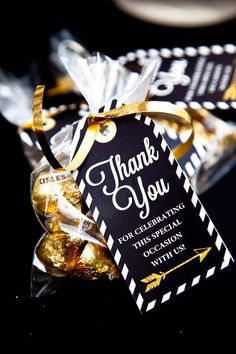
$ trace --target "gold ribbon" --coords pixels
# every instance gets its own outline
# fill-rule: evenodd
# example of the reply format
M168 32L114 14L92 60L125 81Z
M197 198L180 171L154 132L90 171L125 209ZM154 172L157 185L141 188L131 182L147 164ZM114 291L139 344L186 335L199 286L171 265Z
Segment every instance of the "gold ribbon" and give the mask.
M41 85L36 87L33 103L33 120L34 128L38 138L39 143L46 157L53 168L58 169L62 168L65 170L72 171L78 168L83 162L90 151L101 127L108 119L114 119L133 114L144 114L156 121L159 122L163 119L173 121L182 126L190 130L190 134L186 141L175 147L172 151L176 159L180 159L191 148L194 136L192 120L187 111L172 104L164 102L152 101L147 101L127 104L109 111L100 113L90 113L87 118L88 120L88 127L82 142L76 154L68 166L62 167L53 154L47 141L44 131L42 115L42 105L44 89L44 86Z
M77 105L73 105L73 108L70 107L70 105L66 105L60 106L57 108L53 109L53 111L46 112L46 113L42 115L43 123L43 130L46 131L53 129L56 125L56 120L53 118L55 117L70 109L75 109L80 106L79 105L78 103ZM32 118L28 120L24 122L24 123L20 128L23 130L34 130L34 123L32 119Z
M229 86L225 91L223 96L223 100L236 100L236 58L233 62L234 66L234 70L232 78Z

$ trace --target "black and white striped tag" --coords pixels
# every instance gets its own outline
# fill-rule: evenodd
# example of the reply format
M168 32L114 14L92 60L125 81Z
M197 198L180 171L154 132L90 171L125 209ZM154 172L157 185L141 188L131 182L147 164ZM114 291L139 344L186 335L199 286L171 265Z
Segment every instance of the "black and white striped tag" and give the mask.
M207 153L207 146L203 144L199 139L198 141L194 141L192 146L187 152L179 161L181 167L188 177L192 186L196 186L196 172L199 167L204 159ZM160 123L156 129L159 129L159 132L167 142L168 146L172 149L181 143L180 136L171 129L165 129ZM199 191L198 194L199 196Z
M166 142L160 133L156 124L149 118L139 115L121 118L116 121L117 129L116 135L110 142L104 143L95 142L89 154L80 168L77 178L77 182L87 204L107 241L108 246L141 312L146 312L167 301L172 297L197 284L202 280L211 276L217 271L228 266L233 260L223 241L191 186L188 179L175 159Z
M223 45L219 45L192 47L167 49L169 48L162 48L158 50L153 48L146 50L138 49L118 58L119 62L123 65L137 69L143 66L148 59L155 59L159 60L159 64L155 79L150 89L150 96L152 100L167 101L175 104L184 108L190 107L194 109L198 109L202 107L209 110L216 109L236 109L236 60L236 48L235 44L227 44Z

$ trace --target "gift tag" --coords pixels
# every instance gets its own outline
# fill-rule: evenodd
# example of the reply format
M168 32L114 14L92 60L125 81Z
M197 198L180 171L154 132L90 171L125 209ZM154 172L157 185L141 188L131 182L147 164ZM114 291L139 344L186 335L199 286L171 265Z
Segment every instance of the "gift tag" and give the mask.
M153 99L162 100L177 104L185 108L189 106L195 109L202 107L209 109L223 109L236 108L236 71L235 67L236 63L236 46L232 44L227 44L223 46L219 45L212 45L211 47L203 46L198 47L174 48L172 50L167 48L143 50L137 50L134 52L130 52L119 58L120 63L134 69L143 66L147 59L152 58L159 58L159 64L156 76L150 90L150 94Z
M215 272L228 266L233 260L223 241L190 185L188 180L160 133L156 124L149 118L139 115L116 119L116 133L106 142L95 142L89 154L80 168L77 178L77 182L87 204L106 239L107 243L137 305L141 312L149 311L162 303L196 285L204 279L212 276Z

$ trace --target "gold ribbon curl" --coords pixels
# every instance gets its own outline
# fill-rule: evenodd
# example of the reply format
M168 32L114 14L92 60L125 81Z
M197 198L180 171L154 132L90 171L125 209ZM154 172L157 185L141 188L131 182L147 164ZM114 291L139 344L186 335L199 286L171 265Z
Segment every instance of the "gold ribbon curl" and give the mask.
M144 114L147 116L160 123L162 119L176 122L180 126L184 126L185 128L190 130L190 134L186 141L175 147L172 151L176 159L180 159L191 148L194 137L194 134L192 120L186 110L170 103L154 101L147 101L127 104L109 111L100 113L90 113L87 118L88 120L88 127L80 146L76 154L68 166L62 167L53 154L46 138L44 130L42 114L42 109L43 95L45 86L40 85L36 87L33 102L33 120L34 128L38 138L39 143L46 158L54 169L63 169L68 171L72 171L78 168L83 162L89 153L102 125L109 119L114 119L133 114Z

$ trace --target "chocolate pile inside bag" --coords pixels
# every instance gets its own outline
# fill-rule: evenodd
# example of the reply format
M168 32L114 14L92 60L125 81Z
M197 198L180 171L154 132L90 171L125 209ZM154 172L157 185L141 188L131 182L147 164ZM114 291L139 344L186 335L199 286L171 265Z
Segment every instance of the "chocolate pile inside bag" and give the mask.
M102 279L109 279L111 280L118 277L119 275L118 269L111 259L108 249L104 246L91 242L85 241L77 237L72 237L68 234L61 232L55 232L53 233L48 233L44 234L36 248L36 254L38 258L43 264L48 273L54 276L63 276L68 275L72 277L76 277L93 280Z
M111 257L104 238L86 206L78 187L75 182L71 173L66 171L58 172L48 170L42 172L40 169L32 174L32 204L39 220L46 232L42 237L35 248L34 261L34 265L54 277L62 277L67 276L93 280L102 279L113 279L119 277L119 272Z

